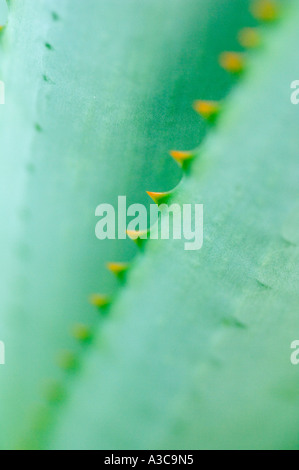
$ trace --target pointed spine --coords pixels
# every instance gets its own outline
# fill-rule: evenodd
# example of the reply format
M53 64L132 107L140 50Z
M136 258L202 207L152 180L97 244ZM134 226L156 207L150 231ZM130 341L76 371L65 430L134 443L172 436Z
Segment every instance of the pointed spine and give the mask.
M110 305L110 301L109 297L101 294L92 294L89 299L90 303L94 306L100 309L102 309L107 307Z
M133 241L134 241L138 248L143 249L145 245L145 243L149 235L149 230L136 231L132 230L127 230L127 236Z
M206 120L211 123L215 123L219 115L221 107L221 105L219 102L215 101L202 100L198 100L194 102L193 106L195 111L199 114Z
M241 74L244 71L245 67L245 61L244 54L237 52L224 52L220 55L219 60L219 62L222 68L228 72L237 75Z
M277 2L274 0L256 0L252 2L251 8L251 12L254 17L258 20L264 22L270 23L275 21L279 18L280 14L280 9Z
M253 49L259 47L261 43L261 38L259 30L256 28L248 28L241 29L238 35L238 39L240 44L245 48L249 49Z
M116 278L120 281L124 281L124 280L129 269L130 265L129 263L119 263L113 262L115 263L109 262L111 263L107 263L107 268L112 274L116 276Z
M188 169L192 161L194 160L195 156L195 152L193 151L179 151L171 150L169 153L170 155L175 161L184 171Z
M57 359L57 363L59 367L65 371L71 372L77 370L79 363L78 365L78 360L76 356L72 351L66 351L68 350L64 351L61 351L58 356Z
M171 192L147 192L147 193L154 203L158 205L162 204L166 204L169 200L171 196L173 193L173 191L169 191Z
M61 383L55 380L51 380L46 383L43 387L43 396L46 401L50 404L57 404L63 402L66 397L66 392Z
M89 343L92 339L92 334L91 330L87 325L83 324L75 324L72 328L71 333L74 338L78 341L82 343Z

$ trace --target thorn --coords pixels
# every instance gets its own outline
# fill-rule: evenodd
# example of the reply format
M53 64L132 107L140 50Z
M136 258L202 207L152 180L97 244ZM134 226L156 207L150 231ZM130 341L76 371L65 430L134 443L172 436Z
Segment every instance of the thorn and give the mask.
M127 271L128 271L130 265L128 264L130 263L107 263L107 267L109 271L113 273L116 277L121 278L122 278Z
M223 319L222 324L226 327L232 327L240 329L247 329L247 327L246 325L235 318L231 317L233 318L227 318Z
M285 244L286 243L289 246L295 247L298 245L294 242L291 242L293 241L287 239L286 237L282 236L281 238Z
M279 15L279 7L276 1L274 0L254 0L251 7L251 12L252 14L257 20L265 22L272 22L278 19Z
M132 230L127 230L127 234L130 239L135 242L138 247L142 249L144 246L144 244L148 237L149 231L149 230L136 231Z
M71 351L61 351L57 359L58 366L64 370L67 371L73 371L77 369L78 367L78 362L77 358L73 352Z
M145 239L147 238L148 230L137 231L131 230L127 230L127 234L131 240L135 241L136 240L141 239Z
M258 279L256 279L257 282L260 287L266 290L268 290L272 289L271 286L268 285Z
M92 333L90 329L87 325L81 324L77 324L73 326L72 331L72 336L77 340L83 343L85 343L90 342L90 341L92 338Z
M45 74L42 75L43 79L45 82L50 84L53 85L54 83L50 78L50 77Z
M241 30L238 35L238 39L240 44L245 48L251 49L254 48L258 47L261 43L261 37L259 32L257 28L249 28L249 27Z
M107 296L99 294L92 294L89 299L90 303L94 306L98 308L103 308L107 307L110 303L110 299Z
M182 168L184 167L186 163L188 163L195 158L195 154L194 152L180 151L171 151L169 152L171 156Z
M244 71L245 65L244 55L242 53L234 52L224 52L220 55L219 62L222 68L231 73L236 75L240 74Z
M49 381L44 387L43 394L44 398L51 404L55 404L60 403L64 400L66 395L65 391L63 387L58 381L54 380L53 381Z
M147 193L152 200L158 205L162 204L167 202L170 197L172 193L172 191L170 192L147 192Z
M198 100L196 101L195 101L193 106L196 112L200 114L203 118L210 122L215 122L219 114L220 108L220 103L216 101L210 101Z
M49 43L45 43L45 46L48 50L53 51L54 50L53 46Z
M39 434L48 427L51 421L51 412L48 406L44 404L35 405L35 409L32 409L32 428L34 435L31 433L24 438L27 439L27 446L24 448L28 450L28 445L32 448L38 450L39 446L36 440L34 437L35 433Z
M59 15L55 12L52 12L52 19L55 21L59 21L60 19Z

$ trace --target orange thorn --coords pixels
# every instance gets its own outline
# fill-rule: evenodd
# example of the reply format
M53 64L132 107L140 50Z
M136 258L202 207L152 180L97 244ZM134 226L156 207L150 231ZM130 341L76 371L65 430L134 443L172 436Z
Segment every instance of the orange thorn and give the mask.
M227 71L234 74L239 74L243 72L245 67L245 63L244 56L242 53L232 52L223 52L220 56L219 61L220 65Z
M254 17L257 19L261 21L268 22L272 22L278 19L279 15L279 7L276 1L272 0L255 0L252 5L251 7L251 11Z
M171 151L169 152L172 158L182 167L183 167L184 163L191 161L195 156L196 155L192 152L182 151Z
M215 121L219 114L220 108L220 103L216 101L210 101L199 100L195 101L193 106L194 106L195 111L200 114L203 118L211 122Z
M255 48L259 46L261 42L261 39L260 34L257 28L244 28L239 32L238 37L239 43L245 48L252 49L250 48Z
M158 205L168 200L171 194L171 192L147 192L147 193L154 202Z
M107 263L107 266L108 270L118 277L123 275L128 269L129 268L129 264L127 263Z

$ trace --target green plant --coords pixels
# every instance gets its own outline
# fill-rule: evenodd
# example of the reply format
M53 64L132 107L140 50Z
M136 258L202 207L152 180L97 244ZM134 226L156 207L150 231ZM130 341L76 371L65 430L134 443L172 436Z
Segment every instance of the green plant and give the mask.
M190 105L198 96L217 101L224 98L235 80L218 67L216 59L223 49L235 49L238 29L256 24L249 14L247 1L166 0L145 2L112 0L46 0L37 3L11 0L8 27L2 32L0 70L7 87L6 105L1 109L0 134L5 157L0 163L1 211L5 225L1 235L1 258L6 269L1 271L1 334L9 348L9 364L1 369L0 407L1 423L0 440L2 447L97 448L298 448L298 373L289 363L289 346L299 328L295 313L298 307L298 157L297 108L289 103L289 84L296 76L296 41L299 10L294 4L262 38L261 48L251 56L242 79L224 105L216 124L194 155L192 166L171 197L180 204L202 202L205 206L205 248L197 254L184 252L180 241L150 241L131 267L120 291L101 267L108 261L130 262L136 248L128 240L100 244L94 236L94 209L101 201L115 203L119 194L126 194L131 202L146 202L146 189L167 190L179 183L180 171L171 160L161 157L169 148L192 149L207 135L207 125L198 120ZM86 299L100 290L116 297L98 318ZM222 65L239 72L243 65L239 55L222 56ZM61 349L59 363L65 371L57 369L53 359ZM75 345L68 329L83 343ZM267 2L270 14L273 3Z

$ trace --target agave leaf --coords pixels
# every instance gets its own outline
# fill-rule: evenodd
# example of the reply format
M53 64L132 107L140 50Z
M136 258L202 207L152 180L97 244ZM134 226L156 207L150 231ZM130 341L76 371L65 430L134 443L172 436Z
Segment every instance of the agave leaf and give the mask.
M40 407L44 402L41 392L47 379L64 380L64 376L56 367L54 358L61 348L81 353L68 334L72 324L79 321L93 326L97 321L95 311L87 302L88 295L99 290L112 293L114 282L104 271L105 261L128 261L136 250L128 241L98 243L94 235L94 210L100 202L116 203L118 195L127 194L128 203L146 201L145 189L158 190L174 187L180 178L180 171L167 155L169 148L186 149L193 148L205 134L207 128L190 107L195 98L220 99L232 85L232 80L218 67L216 57L226 40L227 49L235 46L238 26L250 22L246 2L239 0L227 1L169 0L158 1L118 0L42 0L38 2L9 0L9 25L1 35L0 73L6 84L6 105L0 109L0 135L2 155L0 169L1 212L2 216L0 292L1 297L0 334L6 345L7 363L0 371L0 412L1 420L0 441L2 447L14 447L36 413L40 417ZM213 54L216 58L206 66L208 56Z
M156 449L298 449L299 415L299 372L290 362L290 343L298 337L299 327L298 307L299 303L298 190L299 160L298 108L290 103L290 84L297 75L297 51L299 8L295 1L292 11L269 35L261 52L252 58L247 74L226 103L222 117L200 151L192 170L179 187L173 201L179 203L203 203L205 207L205 244L201 252L185 252L182 241L150 241L130 274L126 288L113 307L109 322L98 331L97 348L92 348L67 404L61 411L48 448Z

